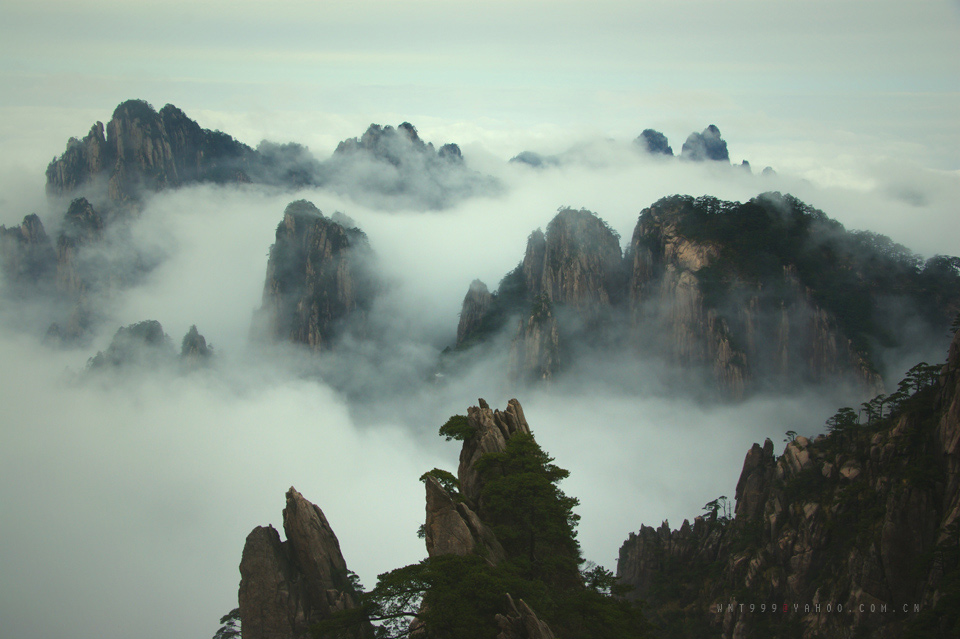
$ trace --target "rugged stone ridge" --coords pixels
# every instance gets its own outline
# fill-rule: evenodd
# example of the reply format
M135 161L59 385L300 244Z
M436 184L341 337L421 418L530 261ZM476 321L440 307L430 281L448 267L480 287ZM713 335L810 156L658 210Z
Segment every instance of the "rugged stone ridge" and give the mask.
M465 165L459 145L448 143L435 150L433 143L424 143L413 124L405 122L396 127L371 124L361 137L344 140L339 144L330 160L325 163L323 169L327 185L362 201L385 207L441 209L463 198L498 191L500 186L495 179L470 170Z
M291 487L286 496L286 506L283 512L283 524L287 540L281 542L279 534L272 526L255 528L246 539L240 566L239 608L243 635L248 639L298 639L311 637L311 627L335 612L357 607L356 595L336 537L322 511ZM353 637L373 637L372 628L363 625Z
M0 256L3 272L8 282L20 290L28 290L35 287L47 285L53 278L56 268L56 253L40 219L35 213L25 216L20 225L10 228L0 225Z
M276 232L276 240L270 250L263 295L263 304L258 316L258 326L268 337L306 345L316 352L328 350L342 330L349 324L353 330L362 330L361 324L378 288L376 281L368 267L372 258L365 234L357 228L347 228L322 214L312 203L301 200L288 205Z
M736 399L757 390L789 390L804 384L836 385L867 397L883 389L880 350L916 342L942 340L942 331L960 309L960 259L938 256L925 261L881 235L847 230L824 214L791 197L768 192L744 203L680 196L665 197L642 211L622 259L617 238L597 216L585 211L561 211L544 232L537 231L529 236L524 259L488 297L476 282L464 300L456 347L462 351L501 332L513 336L509 369L514 380L549 380L566 368L575 368L580 350L597 350L601 356L656 358L676 365L678 379L689 380L691 387L713 386L722 397ZM902 326L917 326L923 337L904 338Z
M696 628L699 633L744 638L773 636L792 628L798 637L850 637L951 636L960 620L956 603L960 598L960 477L960 409L960 335L956 336L939 377L912 380L914 395L887 398L895 407L884 417L874 412L871 421L810 440L801 436L788 443L781 457L775 458L770 440L748 451L736 490L736 514L731 520L716 511L672 532L666 522L657 530L645 526L621 547L617 575L636 588L631 596L648 602L646 610L666 628ZM761 615L749 605L778 605L778 613Z
M649 330L650 324L671 336L664 354L685 365L698 364L710 367L721 388L737 397L752 380L767 379L782 387L801 382L825 383L846 378L854 378L866 394L882 391L881 375L839 326L835 315L819 304L816 291L803 283L790 256L783 256L780 267L770 266L764 274L740 266L732 253L729 240L698 228L713 216L738 215L749 205L760 210L750 214L770 218L781 215L802 217L808 214L797 201L774 194L761 197L736 210L736 205L711 199L665 198L642 212L626 255L631 264L628 287L635 330ZM866 296L857 301L864 306L858 312L869 313L873 301ZM809 213L814 223L826 220Z
M227 182L247 182L250 163L255 161L255 151L220 132L203 129L176 107L168 104L158 112L143 100L129 100L119 105L107 125L97 122L83 140L70 139L63 154L51 162L46 171L48 193L55 195L68 195L76 192L82 187L100 182L106 184L108 198L114 205L126 205L137 199L140 190L156 191L200 181Z
M499 329L511 315L519 315L511 348L510 369L512 379L550 379L559 369L564 341L591 340L598 334L597 326L607 319L611 308L620 301L623 293L622 257L618 237L599 217L586 210L562 209L550 222L545 233L538 230L529 236L524 259L515 271L505 277L494 296L480 297L474 292L487 289L481 282L475 280L464 301L456 346L462 348Z

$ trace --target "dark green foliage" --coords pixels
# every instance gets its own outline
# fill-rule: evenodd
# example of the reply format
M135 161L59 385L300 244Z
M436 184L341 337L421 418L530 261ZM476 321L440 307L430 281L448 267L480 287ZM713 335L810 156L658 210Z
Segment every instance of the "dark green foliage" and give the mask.
M113 118L119 118L123 113L134 119L145 120L153 119L157 117L157 113L153 106L146 101L141 99L132 99L124 102L117 106L113 114Z
M435 468L421 476L420 480L425 482L427 477L430 476L434 478L440 483L441 487L453 497L458 499L460 497L459 492L459 480L451 473L441 469Z
M731 502L725 495L720 497L705 504L703 508L711 521L717 521L726 522L731 519Z
M625 591L612 573L593 564L581 571L582 561L576 535L577 515L572 512L578 501L565 495L557 484L570 474L557 466L529 434L513 434L503 452L485 454L475 466L483 479L479 510L482 521L490 525L508 556L494 567L480 554L436 556L380 575L375 589L359 595L360 608L339 613L316 628L316 637L348 637L367 620L377 623L376 637L383 639L411 636L411 621L421 627L415 636L427 639L495 639L499 632L495 615L508 613L505 594L524 601L564 639L633 639L647 636L648 626L637 605L619 597ZM440 431L455 439L468 435L466 417L454 416ZM421 477L434 476L452 495L459 488L455 476L436 468Z
M463 441L469 438L474 434L476 430L469 422L468 418L463 415L453 415L447 421L439 430L439 434L444 437L446 441L456 440Z
M360 595L360 608L340 613L317 627L317 636L326 637L350 630L366 619L379 623L377 637L409 637L411 621L417 620L425 626L423 638L476 639L495 639L497 632L495 615L503 611L503 593L512 590L522 590L522 585L505 570L495 568L478 556L441 555L379 575L377 585L371 592Z
M565 495L557 484L569 475L568 471L557 467L529 434L519 433L509 439L504 452L485 454L475 466L484 481L480 499L480 517L491 525L499 541L525 577L541 580L552 586L566 587L579 580L580 549L575 530L579 517L573 511L579 500Z
M214 635L213 639L238 639L241 637L240 618L240 613L239 608L235 608L221 618L220 621L221 626Z

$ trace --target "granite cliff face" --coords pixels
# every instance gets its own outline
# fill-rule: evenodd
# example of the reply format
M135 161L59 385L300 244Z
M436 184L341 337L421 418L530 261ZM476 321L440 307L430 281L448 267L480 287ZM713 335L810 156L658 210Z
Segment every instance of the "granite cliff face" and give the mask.
M863 395L877 394L883 388L881 350L905 346L902 326L918 326L917 342L937 342L960 305L960 276L956 258L938 256L925 261L881 235L848 231L821 212L789 196L769 192L745 203L679 196L664 198L642 211L622 258L618 238L598 217L586 211L561 211L544 232L531 233L523 261L492 293L475 281L463 303L456 347L463 351L504 331L513 337L510 354L512 377L517 380L547 380L577 363L578 349L633 354L640 360L652 357L671 363L694 381L709 380L721 396L736 399L757 390L790 390L804 384L843 385Z
M506 276L495 294L484 293L487 286L476 280L464 301L456 346L463 348L499 330L512 318L516 323L510 356L511 377L515 379L550 379L559 369L566 342L591 341L603 334L598 329L609 317L611 310L623 296L622 259L618 236L594 214L585 210L564 209L557 214L547 227L546 233L537 230L529 236L524 259L516 270Z
M64 218L63 228L57 240L57 259L56 280L58 290L69 299L79 300L108 273L96 267L101 266L83 254L85 248L89 248L104 240L104 220L86 198L78 198L72 202Z
M643 527L621 547L617 574L635 589L630 596L645 601L652 617L678 636L766 637L771 635L805 637L849 637L954 636L960 622L957 605L960 595L960 334L952 342L946 366L907 379L912 393L886 397L887 408L870 408L867 424L856 424L856 412L846 427L812 441L796 436L777 459L770 439L748 451L736 490L735 515L729 520L719 509L671 531L666 522L658 529Z
M741 267L727 255L731 251L724 238L690 231L705 216L736 215L722 209L730 203L668 197L642 212L626 255L630 263L628 288L635 331L643 331L655 326L657 335L668 334L663 354L685 365L700 365L711 369L720 386L734 396L741 396L752 378L774 380L779 387L805 382L822 383L846 378L855 380L868 394L883 390L880 375L840 328L834 315L817 303L813 289L801 283L795 266L786 259L763 275Z
M63 154L51 162L46 171L48 193L55 195L71 195L86 186L105 185L108 199L115 206L128 205L137 200L141 190L156 191L197 182L249 182L249 164L256 162L255 151L220 132L203 129L175 106L168 104L158 112L143 100L129 100L119 105L107 125L97 122L82 140L71 137Z
M287 206L283 220L277 227L276 240L270 250L263 296L263 304L257 318L258 328L273 339L303 344L318 352L330 349L337 336L348 327L353 331L362 332L364 319L378 289L378 285L370 269L371 254L365 234L357 228L348 228L326 216L309 201L296 201Z
M303 639L312 637L311 628L337 611L355 608L358 603L356 593L340 549L338 541L322 511L291 487L286 496L286 506L283 512L283 525L287 541L281 541L279 534L272 526L255 528L247 537L240 565L239 609L243 636L247 639ZM349 636L359 638L373 637L370 625L363 625Z

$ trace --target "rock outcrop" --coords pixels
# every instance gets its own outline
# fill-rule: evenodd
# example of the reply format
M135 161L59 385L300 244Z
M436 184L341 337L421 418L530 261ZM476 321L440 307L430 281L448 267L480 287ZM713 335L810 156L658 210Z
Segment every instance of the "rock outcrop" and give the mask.
M700 133L691 133L682 146L680 158L684 160L695 161L718 161L729 162L729 154L726 141L722 139L719 128L711 124Z
M153 320L145 320L118 329L107 348L88 360L87 371L106 371L136 367L153 371L165 368L172 370L178 362L188 370L208 361L213 352L207 347L205 338L199 333L195 325L190 328L182 341L182 347L178 357L172 340L165 332L160 322ZM51 332L63 330L57 325L53 326ZM63 337L55 333L47 336L52 337Z
M213 354L213 349L207 343L205 338L199 332L195 324L191 326L181 343L181 351L180 356L182 361L198 364L209 359Z
M737 505L732 520L713 512L671 531L665 522L659 529L644 527L621 547L617 574L634 588L631 596L647 602L646 611L667 628L682 626L710 635L744 638L772 636L793 627L799 637L845 637L950 636L960 619L955 603L960 597L960 448L960 334L952 342L948 359L939 376L916 382L915 394L888 397L893 409L882 417L874 413L872 421L810 440L796 436L777 459L770 439L748 451L736 490ZM760 604L765 604L766 615L758 613Z
M877 369L842 330L835 315L821 306L820 300L831 298L803 283L792 257L780 256L758 269L755 252L745 253L723 234L710 231L711 217L774 220L806 218L807 227L791 240L799 247L790 250L800 254L817 241L815 226L824 221L795 201L772 194L741 205L705 198L665 198L642 212L626 255L631 268L627 287L637 337L655 327L654 335L670 334L663 354L685 365L694 364L710 368L721 388L736 397L742 394L746 386L761 380L778 387L852 379L868 394L882 391L882 380ZM864 295L859 313L869 313L873 302Z
M165 333L160 323L155 320L147 320L118 329L106 351L99 351L88 363L87 370L101 370L129 366L137 366L152 368L172 363L175 359L175 353L171 340Z
M661 132L651 129L645 129L634 141L635 145L644 151L652 155L663 155L672 157L674 154L666 136Z
M425 542L429 557L452 554L462 556L478 554L494 565L505 559L505 552L493 532L462 499L453 497L439 482L435 477L428 475L424 479L426 486L426 503Z
M473 280L463 301L457 332L456 346L460 347L466 344L468 339L473 335L481 333L483 329L483 323L487 321L494 299L485 283L479 280Z
M72 201L64 218L63 227L57 239L56 251L57 257L56 279L58 291L67 298L73 300L81 300L90 289L109 276L109 270L104 268L100 260L88 258L83 251L101 242L104 237L104 222L102 217L86 198L78 198Z
M518 433L531 434L518 400L512 398L504 411L491 409L485 400L479 399L479 405L468 408L466 419L470 436L465 438L460 454L457 476L458 489L455 495L448 491L434 475L428 473L423 477L426 487L426 520L424 530L428 555L432 557L447 554L465 555L478 554L494 565L505 559L505 551L488 525L482 521L477 513L482 509L481 495L483 487L483 479L475 466L484 454L505 452L509 439Z
M603 333L596 328L608 318L611 310L623 296L623 266L618 237L598 216L586 210L562 209L550 222L545 233L538 230L529 236L524 259L518 268L504 278L495 294L488 298L481 293L487 288L479 281L474 282L464 301L456 346L463 348L498 330L512 316L516 322L510 357L510 375L513 380L549 379L559 370L565 341L592 341Z
M156 191L197 182L248 182L249 166L257 161L253 150L221 132L203 129L175 106L168 104L158 112L143 100L128 100L117 107L107 125L97 122L82 140L70 139L63 154L49 165L46 172L48 193L55 195L68 195L76 193L86 186L105 185L107 197L119 210L137 200L141 190Z
M466 197L499 191L499 184L494 178L480 174L467 168L459 146L452 143L444 144L437 150L432 143L423 141L412 124L405 122L396 127L371 124L361 137L344 140L338 146L333 155L323 166L325 184L362 202L388 208L442 209Z
M357 228L347 228L327 217L311 203L301 200L288 205L276 232L276 240L270 250L263 296L263 304L257 318L257 328L270 338L302 344L317 352L328 350L348 325L355 332L362 333L362 324L379 287L370 269L372 257L365 234Z
M20 225L10 228L0 225L0 265L8 283L21 292L28 292L36 287L45 288L52 282L56 267L57 255L40 219L35 213L25 216Z
M429 473L423 477L426 487L426 519L424 528L427 551L431 558L446 555L478 555L494 567L508 559L508 555L491 528L477 513L483 513L482 495L484 480L476 465L485 454L504 452L510 439L518 434L531 434L519 402L512 398L504 411L491 409L485 400L479 399L478 406L469 407L466 418L470 435L465 438L460 454L457 478L458 491L454 494L444 488L435 476ZM554 635L550 629L522 599L515 603L510 593L504 593L505 603L504 613L495 615L500 639L553 639Z
M541 621L530 607L522 600L515 604L510 594L506 595L507 603L507 613L496 617L500 631L496 639L555 639L555 636L547 624Z
M902 326L915 326L930 341L942 340L942 331L960 309L960 275L949 258L935 257L925 262L885 237L848 231L823 213L791 197L769 192L745 203L681 196L665 197L642 211L622 258L617 235L593 213L563 209L543 231L530 234L522 263L505 276L494 293L475 280L464 299L455 347L462 351L500 335L512 339L508 371L513 381L551 380L564 370L576 367L581 353L592 351L597 359L634 353L638 359L657 358L673 365L670 373L691 388L711 388L723 398L736 399L758 390L790 390L804 384L833 385L867 397L883 390L881 349L903 347Z
M240 565L239 607L243 636L247 639L306 639L312 637L311 628L336 612L357 607L357 598L338 541L322 511L291 487L286 496L286 506L283 512L283 525L287 541L281 541L279 534L272 526L255 528L247 537ZM355 636L360 639L374 636L368 624L357 629Z

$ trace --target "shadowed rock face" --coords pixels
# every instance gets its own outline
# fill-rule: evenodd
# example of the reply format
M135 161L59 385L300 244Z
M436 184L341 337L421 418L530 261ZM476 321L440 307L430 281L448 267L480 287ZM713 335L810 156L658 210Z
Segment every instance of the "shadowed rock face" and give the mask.
M651 155L658 155L673 156L673 151L669 144L666 136L661 132L651 129L646 129L641 134L633 143Z
M299 201L289 204L276 233L276 241L271 248L258 323L267 336L274 339L303 344L318 352L328 350L338 335L350 323L353 330L359 330L378 287L367 267L371 256L365 235L358 229L345 227L322 214L311 202Z
M481 329L483 321L490 311L491 306L493 302L493 298L487 286L481 280L473 280L462 304L457 333L457 346L462 346L472 334Z
M954 339L939 379L903 401L896 412L841 435L821 436L813 441L797 436L777 459L771 440L748 451L737 486L735 515L730 522L709 514L672 531L665 522L659 529L644 526L621 546L617 575L635 588L630 596L648 602L646 610L661 620L683 609L686 623L711 635L749 639L778 635L778 629L793 628L799 637L901 637L909 630L922 636L951 636L960 571L957 559L960 495L960 333ZM739 608L738 603L751 603L791 603L791 609L765 621ZM873 606L886 608L888 614L863 614Z
M834 385L868 396L881 392L885 349L915 348L922 352L943 339L942 332L960 308L960 273L957 258L935 257L926 262L883 236L848 230L821 212L788 195L767 192L747 202L729 202L710 197L669 196L643 210L621 258L618 237L595 215L586 211L561 211L544 231L530 234L523 260L491 294L481 282L474 282L464 299L456 347L463 351L498 335L511 338L509 374L514 381L549 380L593 357L660 359L672 363L670 373L698 388L713 386L722 398L737 399L759 390L789 391L805 384Z
M49 285L56 268L56 253L39 217L35 213L25 216L20 225L10 228L0 225L0 265L7 280L18 288L42 287Z
M116 205L124 205L137 199L140 190L156 191L197 182L249 182L247 171L256 160L255 151L220 132L203 129L176 107L168 104L158 112L142 100L129 100L119 105L107 125L97 122L82 140L71 138L63 154L49 165L46 172L48 193L55 195L69 195L84 186L99 182L106 185L109 200Z
M729 154L727 148L727 143L722 139L719 128L711 124L702 133L691 133L683 144L681 152L681 159L693 161L720 161L729 162Z
M255 528L246 539L240 566L241 580L239 591L239 604L242 632L246 639L297 639L311 637L310 628L336 611L354 608L357 603L338 541L322 511L291 487L286 496L286 506L283 512L284 530L288 540L282 542L278 533L272 526ZM372 637L371 629L365 626L354 635L359 638Z

